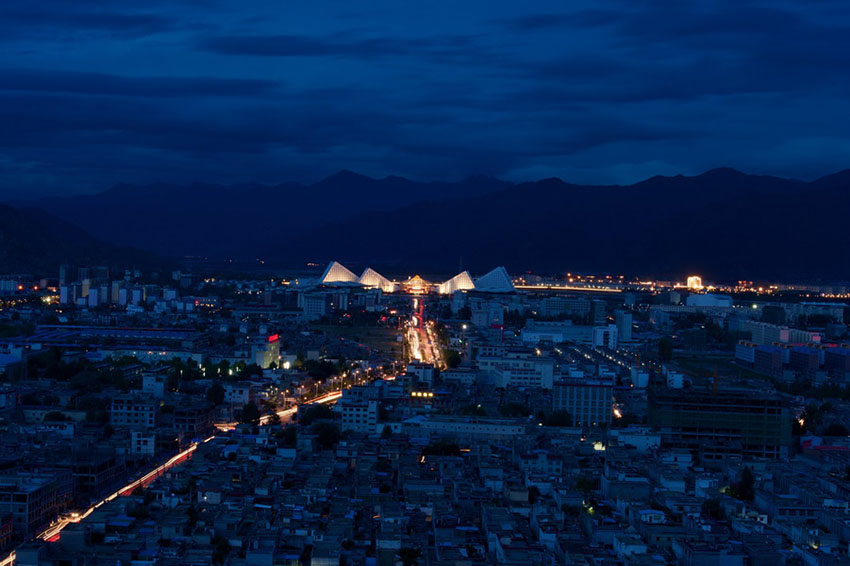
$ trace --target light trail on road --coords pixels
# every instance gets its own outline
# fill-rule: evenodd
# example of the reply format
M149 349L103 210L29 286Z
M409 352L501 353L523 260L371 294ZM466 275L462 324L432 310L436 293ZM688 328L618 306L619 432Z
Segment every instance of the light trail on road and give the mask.
M318 403L322 404L331 403L337 401L342 395L342 391L333 391L319 396L299 404L300 405L306 405L314 403ZM275 414L281 419L289 417L297 413L298 405L279 411ZM236 426L241 423L236 422L220 423L214 426L221 431L229 431L234 430ZM273 418L271 414L261 416L259 425L267 425Z
M120 496L130 495L140 487L145 487L170 468L187 460L192 453L201 445L215 439L215 434L199 442L194 442L187 448L155 468L109 495L79 514L74 514L69 517L61 517L35 537L36 539L51 542L57 541L62 530L72 523L78 523L90 516L95 510ZM343 394L339 390L321 395L301 404L306 405L314 403L326 404L337 401ZM11 566L15 563L16 553L13 549L6 557L0 560L0 566ZM297 412L299 406L295 406L276 413L281 418L290 417ZM227 423L222 425L215 425L221 430L232 430L239 423ZM266 415L260 418L260 424L266 424L271 421L272 415Z

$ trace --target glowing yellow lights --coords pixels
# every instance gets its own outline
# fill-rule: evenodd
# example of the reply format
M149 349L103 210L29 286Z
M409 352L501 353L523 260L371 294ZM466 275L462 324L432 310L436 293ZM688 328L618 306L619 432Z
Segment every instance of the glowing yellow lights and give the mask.
M696 275L692 275L687 278L687 288L690 290L701 290L704 288L701 276Z
M420 398L433 398L434 395L433 392L423 392L417 391L411 393L411 397Z

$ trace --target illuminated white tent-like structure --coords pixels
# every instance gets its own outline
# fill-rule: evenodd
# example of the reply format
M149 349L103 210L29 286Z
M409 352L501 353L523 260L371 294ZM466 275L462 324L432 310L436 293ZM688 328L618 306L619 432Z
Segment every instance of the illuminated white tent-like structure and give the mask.
M504 267L498 267L474 281L475 291L494 293L505 293L514 292L515 288L509 275Z
M319 283L323 285L337 283L358 283L359 279L356 275L341 264L333 260L328 266L319 280Z
M340 263L332 260L318 280L313 280L313 284L341 287L359 287L380 289L386 293L392 293L397 291L410 292L417 294L435 292L446 295L462 291L478 291L488 293L507 293L514 292L515 288L509 275L504 267L498 267L475 280L471 276L468 271L464 271L441 283L434 284L424 280L418 275L402 282L392 281L368 266L359 277Z
M371 268L367 268L363 272L358 280L360 284L366 287L378 288L385 292L391 292L395 291L396 285L391 281Z
M473 290L475 289L475 285L468 271L463 271L450 279L438 285L437 289L439 294L451 294L460 291Z

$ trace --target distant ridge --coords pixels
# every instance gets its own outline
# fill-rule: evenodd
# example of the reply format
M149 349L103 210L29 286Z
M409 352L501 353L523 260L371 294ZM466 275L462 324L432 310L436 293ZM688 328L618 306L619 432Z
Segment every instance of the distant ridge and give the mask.
M748 279L850 281L850 252L845 243L850 207L850 172L842 172L810 182L760 175L750 175L728 168L719 168L694 176L657 176L629 186L587 186L570 184L556 178L514 185L486 195L439 202L422 202L398 208L389 214L363 213L344 222L325 225L303 234L286 247L294 253L299 250L311 258L337 255L377 265L375 257L384 258L389 266L448 271L461 255L466 267L478 272L503 263L510 272L537 271L627 274L657 277L683 277L693 272L728 281ZM406 218L404 229L387 234L382 218Z
M512 273L526 270L602 272L671 277L696 272L727 280L761 278L850 280L850 256L846 246L846 220L850 214L850 169L810 182L763 175L751 175L729 168L716 168L695 176L656 176L631 185L577 185L555 178L516 184L478 175L458 182L419 182L391 175L378 180L345 169L310 185L287 183L276 185L243 184L226 186L213 184L118 186L100 194L39 201L33 204L87 229L97 238L173 256L193 255L278 262L326 261L339 256L380 270L452 272L461 256L465 267L477 273L502 264Z
M288 183L273 185L250 183L230 185L199 183L182 185L163 183L144 185L121 184L97 194L37 200L24 205L38 207L85 228L98 238L174 256L199 255L255 260L257 251L272 247L318 225L345 220L355 214L370 211L391 211L396 208L423 200L441 200L479 196L513 185L496 179L481 177L454 183L438 182L420 183L399 177L375 179L344 169L311 185Z
M38 276L57 274L61 263L97 265L107 265L118 268L138 267L147 269L165 267L165 262L151 253L105 243L96 239L81 229L41 210L29 208L16 208L0 204L0 274L19 273L28 273Z

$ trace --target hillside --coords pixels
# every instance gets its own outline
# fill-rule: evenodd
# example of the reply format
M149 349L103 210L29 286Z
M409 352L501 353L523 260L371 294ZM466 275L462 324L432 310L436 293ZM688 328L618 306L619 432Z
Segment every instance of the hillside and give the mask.
M90 231L101 240L148 249L172 257L191 254L286 263L337 259L399 271L452 272L460 265L479 272L501 264L512 270L599 272L671 277L694 272L725 280L766 278L850 280L850 253L843 244L850 207L850 170L809 182L747 174L730 169L717 169L695 176L654 177L630 186L591 186L571 184L556 178L515 185L483 176L454 183L420 183L397 177L375 179L344 171L312 185L179 185L119 186L100 194L42 201L37 204Z
M850 173L841 173L809 183L772 177L749 175L721 168L693 177L656 177L632 186L577 186L555 179L517 185L486 196L441 203L427 202L401 208L388 215L364 214L345 222L316 228L291 244L287 250L300 250L312 258L334 258L421 269L453 269L462 257L464 267L480 271L504 264L514 272L533 270L621 273L655 276L683 276L692 271L723 279L756 278L850 279L850 253L842 243L846 237L846 222L850 214ZM385 218L404 218L404 229L392 231Z
M176 185L163 183L151 185L120 185L100 194L38 200L31 204L85 228L97 238L170 256L201 255L254 259L256 250L280 243L317 225L340 221L364 211L387 211L425 199L443 199L478 196L510 185L498 180L484 177L472 178L456 183L419 183L398 177L374 179L343 170L313 185L286 183L271 186L256 184L222 185L204 184Z
M28 208L17 208L0 204L0 273L30 273L36 275L57 275L60 263L107 265L115 267L147 267L159 266L163 263L151 253L105 243L93 237L78 227L38 209Z

